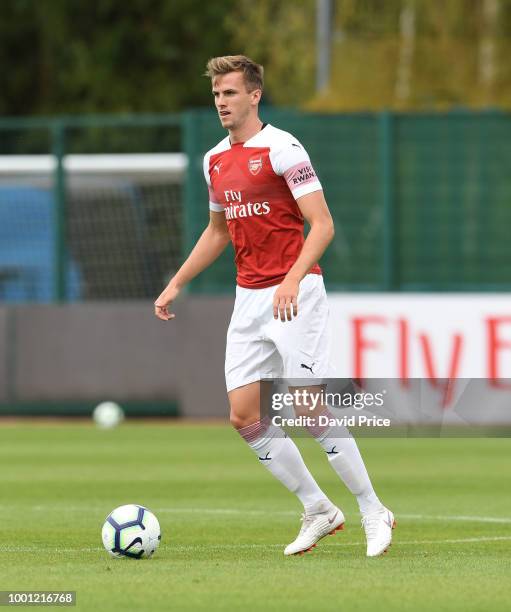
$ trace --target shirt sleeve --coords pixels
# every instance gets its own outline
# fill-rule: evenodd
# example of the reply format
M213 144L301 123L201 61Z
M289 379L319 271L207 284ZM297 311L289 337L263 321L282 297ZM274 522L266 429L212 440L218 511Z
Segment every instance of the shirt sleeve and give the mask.
M308 154L301 144L295 138L290 138L277 149L274 154L270 154L273 167L276 174L283 176L295 200L302 196L322 189L321 184L313 168Z
M209 202L209 210L216 212L224 212L224 207L218 202L213 190L209 173L209 162L210 158L209 154L205 154L203 161L203 167L204 177L208 188Z

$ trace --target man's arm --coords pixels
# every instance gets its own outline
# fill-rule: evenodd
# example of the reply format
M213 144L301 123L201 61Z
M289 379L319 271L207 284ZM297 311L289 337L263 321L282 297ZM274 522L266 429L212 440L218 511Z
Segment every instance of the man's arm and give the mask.
M183 287L218 258L225 249L230 240L224 212L218 212L210 211L210 220L208 225L188 257L155 302L155 315L159 318L166 321L174 318L175 314L169 312L168 308L175 299Z
M297 299L299 288L299 283L312 267L321 257L334 236L334 224L322 190L318 190L297 199L297 203L304 217L311 227L310 231L304 243L299 256L274 294L273 307L274 318L283 321L292 319L291 310L296 317L297 313Z

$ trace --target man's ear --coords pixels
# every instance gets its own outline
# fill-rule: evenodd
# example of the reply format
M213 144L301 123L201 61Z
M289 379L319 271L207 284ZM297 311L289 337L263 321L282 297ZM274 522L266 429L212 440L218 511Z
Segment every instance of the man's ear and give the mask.
M251 103L254 105L258 104L262 96L262 91L259 89L255 89L255 90L251 92Z

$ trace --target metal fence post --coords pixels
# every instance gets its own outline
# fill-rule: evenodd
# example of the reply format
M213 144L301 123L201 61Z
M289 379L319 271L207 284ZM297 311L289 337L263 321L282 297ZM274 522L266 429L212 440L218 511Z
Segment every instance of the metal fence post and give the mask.
M381 186L383 217L383 277L383 290L388 291L395 291L399 289L399 275L398 246L397 217L395 190L394 144L394 135L393 131L394 117L390 112L386 111L380 114L380 158L382 182Z
M67 297L67 234L66 211L66 180L64 164L65 148L65 124L61 119L57 119L52 122L52 152L55 159L54 182L53 186L54 202L54 226L55 238L53 299L57 302L64 302Z

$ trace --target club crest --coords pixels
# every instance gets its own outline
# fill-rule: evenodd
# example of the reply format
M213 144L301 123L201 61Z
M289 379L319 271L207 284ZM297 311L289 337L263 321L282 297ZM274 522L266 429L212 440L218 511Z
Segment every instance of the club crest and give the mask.
M253 157L248 160L248 168L251 174L253 175L257 175L260 171L262 168L262 157L260 156L256 156L258 157Z

